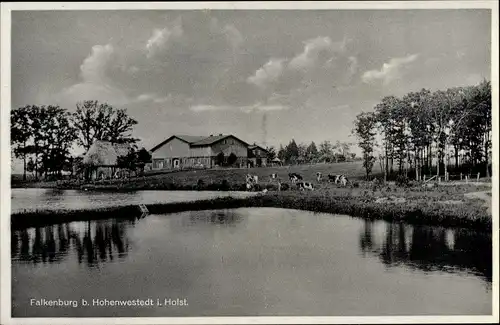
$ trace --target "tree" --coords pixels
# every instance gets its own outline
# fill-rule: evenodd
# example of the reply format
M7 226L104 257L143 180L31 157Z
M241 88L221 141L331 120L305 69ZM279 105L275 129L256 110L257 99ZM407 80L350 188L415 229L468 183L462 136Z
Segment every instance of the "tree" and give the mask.
M314 141L307 147L306 152L307 161L310 162L315 162L318 160L319 154L318 150L314 142Z
M266 149L268 153L267 156L268 160L270 160L270 161L276 158L277 155L275 147L271 146L269 147L266 148Z
M32 132L30 120L30 106L26 106L11 111L10 117L11 123L11 141L13 149L13 153L15 157L23 160L23 180L26 180L27 162L27 155L29 152L28 147L28 143L32 135Z
M375 137L375 130L376 121L375 117L373 113L361 113L357 115L355 122L355 127L353 131L359 140L358 144L362 150L363 158L363 166L366 172L366 177L368 181L368 179L373 167L375 161L375 157L373 156Z
M132 130L133 126L137 124L136 120L128 116L125 109L115 109L106 103L101 104L97 101L88 100L77 104L77 109L73 116L73 122L77 132L77 144L81 146L87 151L93 143L97 140L109 141L115 143L135 143L137 139L132 138L130 134Z
M295 163L297 160L299 156L299 150L297 145L294 139L292 139L289 144L285 147L285 161L288 163Z
M319 159L324 162L330 162L332 161L333 151L333 147L330 141L329 141L326 140L319 144Z
M144 173L144 169L146 164L151 162L152 156L148 150L144 148L141 148L137 153L137 165L141 168L141 172Z
M281 144L280 143L280 147L279 150L277 154L277 157L283 162L285 162L286 151L285 150Z
M307 158L307 145L302 143L297 146L298 148L298 158L297 160L301 163L309 162Z
M24 171L23 178L25 179L27 165L26 161L27 155L32 155L34 159L31 159L36 179L40 172L44 172L46 177L49 172L52 174L60 173L64 166L68 164L70 156L69 152L75 138L75 133L68 114L66 110L56 106L48 105L50 106L27 106L11 111L11 129L12 139L14 146L14 153L18 158L22 158L24 162Z
M134 171L137 169L138 165L137 153L134 148L130 148L129 152L126 155L117 157L117 167L129 170L130 171Z

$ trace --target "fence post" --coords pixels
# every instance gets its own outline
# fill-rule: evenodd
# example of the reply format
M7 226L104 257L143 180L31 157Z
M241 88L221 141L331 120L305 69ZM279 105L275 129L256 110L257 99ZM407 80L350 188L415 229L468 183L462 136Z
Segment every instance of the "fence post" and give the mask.
M467 184L468 182L468 176L466 174L465 178Z
M477 182L479 182L480 174L479 172L477 175Z
M423 180L425 183L426 179L426 175L423 175Z
M460 173L460 180L462 180L462 173Z
M438 183L441 183L441 177L439 175L438 179Z

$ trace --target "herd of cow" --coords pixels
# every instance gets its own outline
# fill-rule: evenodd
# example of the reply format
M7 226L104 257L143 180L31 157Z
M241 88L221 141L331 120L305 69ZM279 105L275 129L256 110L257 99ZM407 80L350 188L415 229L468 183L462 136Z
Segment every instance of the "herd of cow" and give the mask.
M288 176L292 184L295 184L298 189L302 191L307 190L314 190L314 185L310 182L304 182L303 178L300 174L296 173L289 173ZM348 178L344 174L336 175L328 174L327 177L328 182L332 182L336 184L339 184L345 187L349 182ZM259 180L257 175L246 174L246 186L247 190L253 190L257 184ZM282 182L277 173L274 173L269 176L269 182L276 182L278 186L278 190L287 189L283 187L288 187L288 185ZM323 176L321 172L316 172L316 179L319 184L323 180Z

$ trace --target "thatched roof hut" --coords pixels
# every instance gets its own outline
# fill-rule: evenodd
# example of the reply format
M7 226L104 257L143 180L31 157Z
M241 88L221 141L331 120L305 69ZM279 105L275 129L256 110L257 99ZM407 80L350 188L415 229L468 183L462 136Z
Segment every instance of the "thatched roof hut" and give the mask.
M86 165L99 166L117 166L117 158L121 156L126 156L132 148L130 144L121 144L113 143L106 141L101 141L99 140L94 142L85 155L82 162Z

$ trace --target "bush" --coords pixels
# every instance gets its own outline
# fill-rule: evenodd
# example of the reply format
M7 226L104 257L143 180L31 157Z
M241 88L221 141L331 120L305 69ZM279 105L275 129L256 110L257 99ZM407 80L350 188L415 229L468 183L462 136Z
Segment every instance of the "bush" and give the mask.
M222 180L220 188L223 191L228 191L230 188L229 182L225 179L223 180Z
M403 175L398 175L396 179L396 185L399 187L408 187L410 184L410 180L407 176Z

